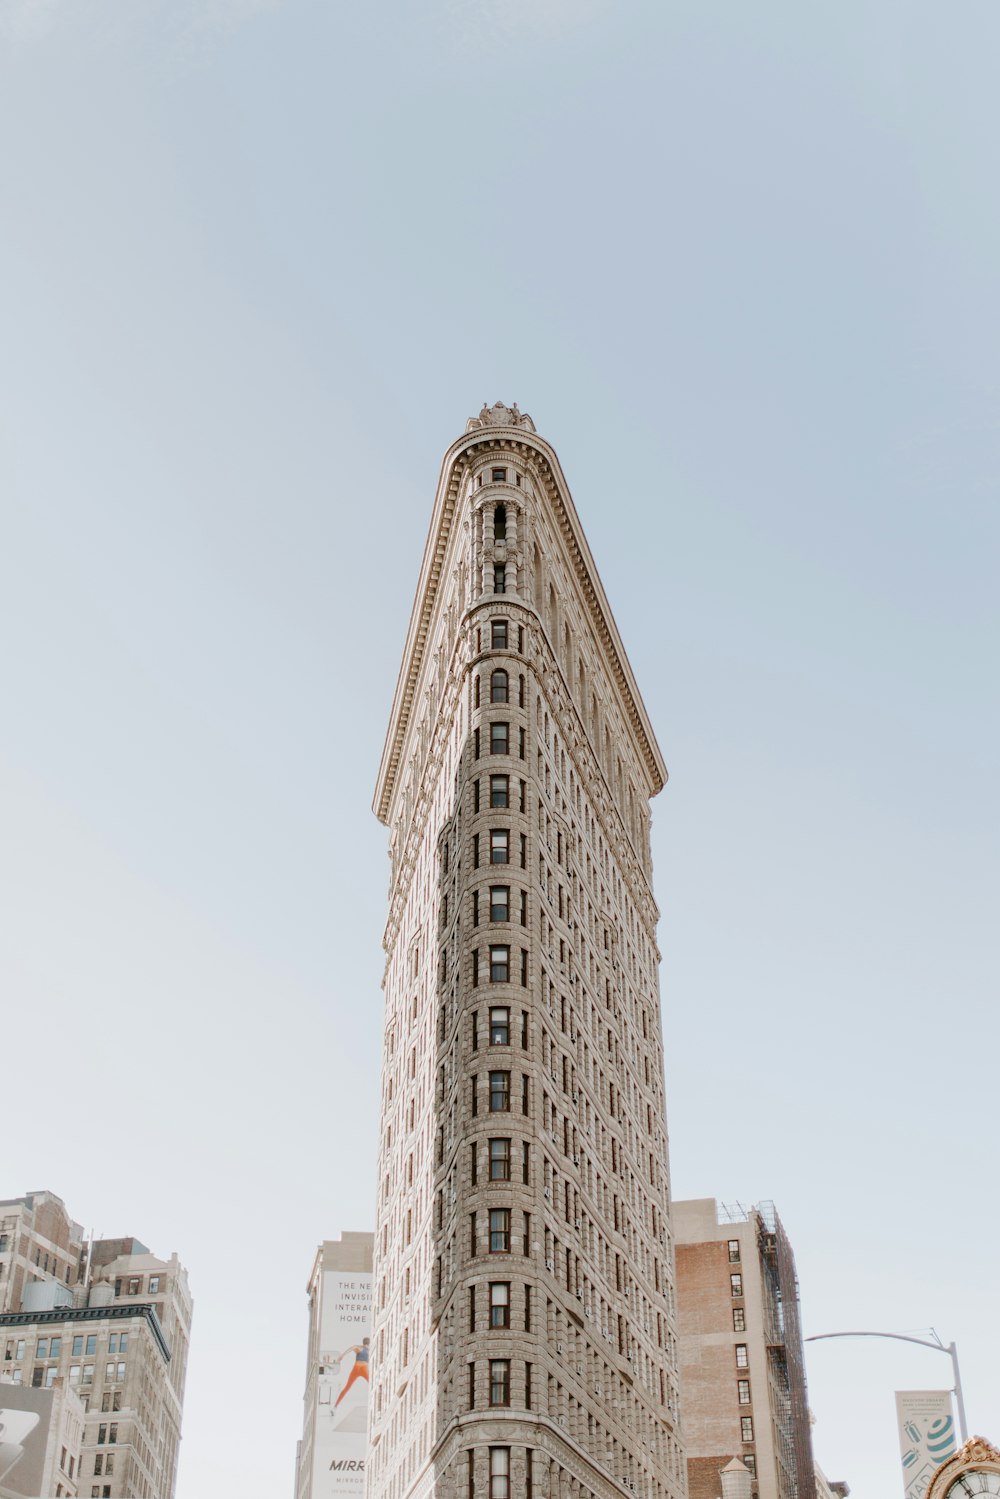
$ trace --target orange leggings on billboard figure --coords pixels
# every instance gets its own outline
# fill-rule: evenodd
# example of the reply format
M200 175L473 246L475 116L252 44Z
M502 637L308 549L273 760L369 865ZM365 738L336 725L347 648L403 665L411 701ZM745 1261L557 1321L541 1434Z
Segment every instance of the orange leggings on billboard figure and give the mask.
M338 1365L349 1352L355 1354L355 1361L351 1369L344 1387L337 1398L334 1408L341 1402L355 1381L360 1377L369 1382L369 1338L365 1336L362 1345L355 1345L345 1350L337 1360Z

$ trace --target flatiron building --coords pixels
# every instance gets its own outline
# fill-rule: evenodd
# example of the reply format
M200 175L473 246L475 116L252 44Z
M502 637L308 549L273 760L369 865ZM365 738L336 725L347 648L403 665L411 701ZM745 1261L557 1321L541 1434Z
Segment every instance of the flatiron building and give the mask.
M391 872L385 947L385 1022L373 1291L372 1380L367 1477L369 1499L582 1499L586 1496L684 1496L686 1472L678 1425L678 1364L649 806L667 773L556 454L525 413L499 403L478 413L444 457L373 803L388 831Z

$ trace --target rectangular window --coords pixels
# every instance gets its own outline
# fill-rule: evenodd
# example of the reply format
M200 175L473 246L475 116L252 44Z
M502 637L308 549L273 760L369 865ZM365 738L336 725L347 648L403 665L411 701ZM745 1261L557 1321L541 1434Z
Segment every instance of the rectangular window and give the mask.
M530 1157L529 1153L530 1149L529 1145L526 1141L522 1143L522 1182L525 1186L529 1184L530 1170Z
M504 563L495 563L493 571L494 573L494 586L493 590L495 594L500 594L505 593L505 573L506 569Z
M750 1389L750 1383L748 1379L740 1379L738 1382L738 1403L742 1405L749 1405L751 1402Z
M527 927L528 905L528 898L526 890L521 890L519 898L519 916L521 927Z
M107 1423L100 1423L98 1430L98 1434L97 1441L99 1445L103 1445L107 1440Z
M509 831L505 829L495 829L490 831L490 863L494 865L509 863Z
M511 1450L507 1447L492 1447L489 1449L490 1459L489 1499L510 1499L509 1464Z
M509 1045L510 1039L510 1012L508 1007L490 1007L490 1045Z
M103 1471L103 1454L98 1453L95 1457L94 1464L94 1475L100 1475Z
M111 1445L117 1443L118 1437L118 1423L111 1423L109 1427L108 1441Z
M494 619L491 623L491 649L496 650L506 649L508 642L508 624L506 620Z
M91 1364L85 1364L82 1369L81 1383L84 1385L89 1385L93 1383L94 1366Z
M754 1439L752 1417L746 1416L741 1419L741 1433L742 1441L751 1443Z
M495 1071L490 1073L490 1112L508 1112L510 1107L510 1071Z
M509 776L502 774L490 775L490 805L495 808L507 808L509 804Z
M470 1143L470 1168L471 1186L477 1185L477 1167L478 1147L475 1141Z
M510 1252L510 1210L505 1208L490 1209L489 1215L490 1237L490 1253Z
M478 1113L478 1079L476 1075L473 1075L470 1080L470 1112L472 1117L476 1117Z
M509 724L505 722L493 721L490 725L490 753L494 755L507 755L509 750Z
M150 1295L158 1294L160 1289L160 1277L158 1275L150 1277L148 1289Z
M475 927L479 925L479 893L477 889L472 892L472 926Z
M744 1344L738 1344L735 1349L736 1365L737 1368L748 1368L748 1347Z
M528 1074L522 1074L522 1113L525 1117L529 1115L529 1090L530 1084Z
M733 1329L737 1332L742 1332L746 1330L745 1317L745 1310L741 1307L735 1307L733 1310Z
M507 922L510 918L510 887L504 886L491 886L490 891L490 921L495 922Z
M81 1371L79 1364L72 1364L69 1370L69 1381L71 1385L75 1385L79 1384Z
M479 983L479 952L478 948L473 948L471 955L471 987L478 987Z
M740 1261L740 1245L739 1240L732 1239L728 1241L728 1254L730 1262L735 1263Z
M49 1358L58 1358L61 1354L61 1337L56 1336L51 1338L50 1343L50 1349Z
M48 1338L39 1338L37 1342L36 1354L36 1358L43 1359L48 1356Z
M491 1181L510 1180L511 1174L511 1141L507 1138L490 1138L489 1143L489 1176Z
M491 1406L510 1406L510 1361L503 1359L490 1359L490 1398L489 1402Z
M478 832L473 835L473 867L478 869L480 861L480 840Z
M523 780L519 780L519 809L523 814L526 810L526 782Z
M469 1362L468 1367L468 1408L471 1410L475 1408L475 1362Z
M32 1388L41 1388L44 1375L44 1368L41 1366L37 1366L33 1369L32 1378Z
M522 987L528 987L528 951L525 949L521 949L520 962L520 983Z
M527 867L527 836L523 832L520 836L520 867L523 869Z
M475 1256L477 1252L476 1233L476 1222L477 1216L475 1212L470 1213L470 1255Z
M731 1294L734 1298L743 1296L742 1277L740 1273L732 1273L730 1277L731 1285Z
M493 483L505 483L507 479L507 471L505 467L495 467L491 469Z
M51 1365L46 1368L45 1375L45 1388L47 1389L52 1387L59 1368L55 1365Z
M490 1328L506 1328L510 1326L510 1283L504 1282L490 1283Z
M510 947L505 945L490 945L490 982L495 983L505 983L509 981L510 975Z
M71 1352L73 1356L81 1356L83 1352L83 1339L82 1335L75 1335L72 1340L72 1345Z
M23 1360L25 1356L25 1340L19 1338L16 1345L16 1352L15 1356L17 1360Z
M527 1010L522 1010L521 1015L521 1048L527 1050L529 1045L529 1023Z
M524 1291L525 1300L524 1303L525 1308L524 1317L524 1329L527 1333L531 1331L531 1287L526 1285Z
M481 753L481 740L480 729L477 725L473 732L473 743L474 759L479 760Z
M526 737L524 727L520 727L518 733L518 750L519 758L523 760L526 758Z

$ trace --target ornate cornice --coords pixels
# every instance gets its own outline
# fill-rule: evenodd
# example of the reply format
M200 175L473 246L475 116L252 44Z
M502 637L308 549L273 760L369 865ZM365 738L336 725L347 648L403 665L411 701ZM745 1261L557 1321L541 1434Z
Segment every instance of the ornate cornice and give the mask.
M647 795L656 796L667 780L667 770L652 729L556 453L545 440L537 437L531 418L499 403L470 419L465 435L450 446L444 457L377 781L372 810L383 824L389 824L403 752L413 715L416 692L425 664L428 643L444 575L444 563L451 546L459 497L468 459L479 448L513 448L533 457L537 480L543 486L599 647L604 651L626 720L631 728L647 773Z

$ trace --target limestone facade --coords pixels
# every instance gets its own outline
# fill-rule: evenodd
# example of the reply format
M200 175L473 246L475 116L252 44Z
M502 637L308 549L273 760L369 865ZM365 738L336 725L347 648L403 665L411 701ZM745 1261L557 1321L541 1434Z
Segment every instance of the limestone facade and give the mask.
M665 769L557 458L526 415L498 404L481 412L445 456L376 791L375 812L390 830L391 877L385 942L385 1021L374 1277L372 1397L367 1491L370 1499L644 1495L651 1499L685 1495L686 1476L678 1424L677 1347L649 803L667 779Z
M160 1259L134 1238L85 1241L79 1231L71 1244L80 1257L67 1271L63 1246L56 1235L57 1271L42 1269L49 1235L35 1222L30 1232L21 1222L18 1234L18 1255L29 1262L28 1274L18 1277L19 1296L6 1298L0 1317L0 1379L37 1389L71 1389L83 1404L84 1424L76 1481L79 1494L98 1499L172 1499L175 1488L192 1311L187 1275L176 1254ZM47 1193L33 1196L60 1205L59 1199ZM11 1202L0 1205L12 1219ZM41 1248L42 1258L35 1263L35 1248Z

